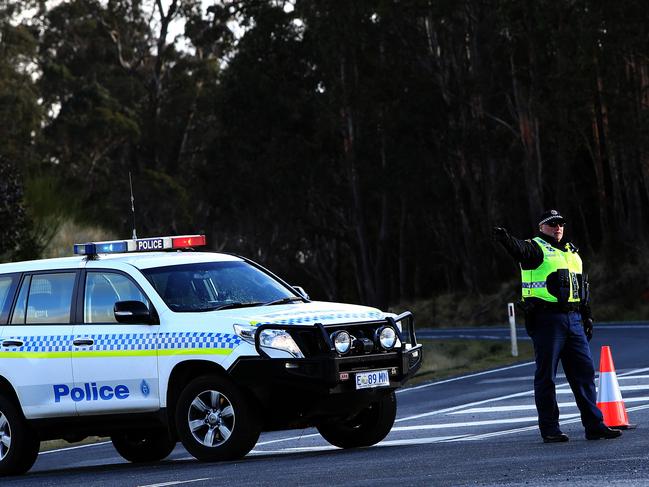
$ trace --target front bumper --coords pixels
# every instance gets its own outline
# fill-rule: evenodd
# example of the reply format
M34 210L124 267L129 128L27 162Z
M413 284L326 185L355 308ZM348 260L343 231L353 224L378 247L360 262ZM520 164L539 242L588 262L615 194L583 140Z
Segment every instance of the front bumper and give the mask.
M313 326L278 325L261 325L256 334L256 347L260 357L243 357L237 360L229 371L235 382L252 392L264 408L271 404L276 418L283 417L286 424L293 419L340 414L365 407L382 395L390 393L401 386L417 372L421 365L423 357L422 345L417 344L412 314L407 312L394 319L390 318L380 322L371 322L372 326L382 326L388 324L395 327L402 347L394 350L348 356L341 356L335 350L329 336L330 330L343 328L353 330L357 323L331 325L326 327L321 324ZM297 336L301 333L316 334L321 352L308 355L304 358L271 358L259 347L259 331L269 328L286 330ZM389 385L373 388L356 390L356 373L370 370L387 370L389 375ZM402 323L403 332L396 326L398 322Z

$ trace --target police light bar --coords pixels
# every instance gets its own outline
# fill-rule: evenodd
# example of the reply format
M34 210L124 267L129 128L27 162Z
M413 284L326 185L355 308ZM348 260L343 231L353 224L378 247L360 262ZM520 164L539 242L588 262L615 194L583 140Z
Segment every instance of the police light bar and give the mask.
M96 242L91 242L80 244L74 244L74 254L79 255L92 255L102 253L114 253L135 252L158 251L188 248L207 245L205 235L184 235L182 236L171 236L124 240Z

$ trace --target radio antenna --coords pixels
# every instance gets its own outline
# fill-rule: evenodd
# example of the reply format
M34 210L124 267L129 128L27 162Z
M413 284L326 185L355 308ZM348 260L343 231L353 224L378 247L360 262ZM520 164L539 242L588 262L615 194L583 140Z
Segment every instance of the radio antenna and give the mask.
M132 239L137 239L136 228L135 216L134 199L132 184L131 171L129 171L129 178L130 192L131 206L132 216L133 226Z

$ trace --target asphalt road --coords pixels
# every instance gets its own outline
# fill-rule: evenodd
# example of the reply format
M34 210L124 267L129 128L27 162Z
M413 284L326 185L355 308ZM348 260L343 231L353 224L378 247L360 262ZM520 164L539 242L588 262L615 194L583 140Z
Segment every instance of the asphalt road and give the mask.
M313 429L263 433L254 450L242 461L208 464L196 462L180 445L165 462L142 465L129 464L120 458L109 443L78 447L42 453L31 471L26 476L1 479L0 486L157 486L186 485L190 486L341 485L367 486L386 485L457 486L472 485L554 485L563 486L618 485L649 485L649 441L647 434L649 419L649 357L646 352L649 328L648 324L600 324L591 345L597 366L601 345L611 346L621 390L631 422L638 424L636 429L626 431L621 439L585 441L572 394L561 375L557 381L563 431L571 437L569 443L543 444L538 433L532 391L533 364L526 363L426 384L402 390L398 393L398 419L390 435L377 446L355 450L341 450L328 445ZM476 328L440 332L467 336L494 336L497 329ZM441 331L422 331L418 334L421 338ZM508 339L508 330L502 329L501 339Z

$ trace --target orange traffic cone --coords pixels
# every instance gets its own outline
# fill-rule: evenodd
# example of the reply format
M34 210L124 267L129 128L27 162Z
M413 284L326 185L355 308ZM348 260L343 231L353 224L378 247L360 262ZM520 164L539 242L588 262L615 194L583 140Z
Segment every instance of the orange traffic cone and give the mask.
M629 423L627 414L620 390L609 346L602 346L601 350L600 365L600 371L597 395L597 407L602 411L605 425L611 427L619 429L627 429L632 427Z

